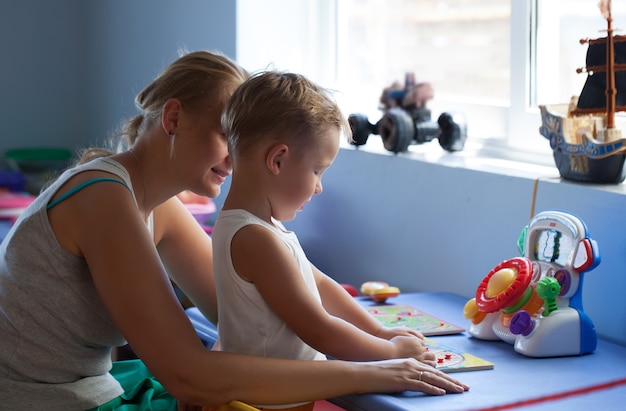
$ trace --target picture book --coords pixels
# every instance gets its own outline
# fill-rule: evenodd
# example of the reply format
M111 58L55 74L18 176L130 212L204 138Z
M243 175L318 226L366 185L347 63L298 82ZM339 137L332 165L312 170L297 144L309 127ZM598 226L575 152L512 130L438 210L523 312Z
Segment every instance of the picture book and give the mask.
M468 353L464 353L459 350L449 346L442 344L434 339L426 337L425 340L429 351L435 354L437 361L436 368L445 373L485 370L489 370L495 368L493 363Z
M446 335L463 333L465 329L434 316L409 305L385 305L383 306L375 306L367 308L368 312L384 325L389 327L400 326L405 326L417 330L425 336Z
M409 305L385 305L366 308L370 314L384 325L389 327L404 326L417 330L425 336L425 341L429 350L435 354L437 361L436 368L446 373L494 369L493 363L468 353L464 353L457 349L443 344L429 336L457 334L462 333L465 329L434 316Z

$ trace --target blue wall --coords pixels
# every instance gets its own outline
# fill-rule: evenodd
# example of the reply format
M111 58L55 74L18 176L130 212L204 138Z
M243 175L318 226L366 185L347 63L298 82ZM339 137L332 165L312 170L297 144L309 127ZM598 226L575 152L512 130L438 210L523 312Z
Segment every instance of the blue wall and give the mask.
M180 48L191 50L202 49L219 50L234 58L236 54L236 2L213 0L185 0L184 4L174 0L118 0L96 1L72 0L9 0L0 5L0 32L2 56L0 67L0 117L4 124L0 147L2 154L6 149L20 147L59 146L73 149L101 143L127 118L135 115L134 96L177 56Z
M55 1L14 0L1 2L0 11L0 43L2 56L0 60L0 118L4 124L0 146L2 153L8 148L39 145L75 145L85 133L86 118L83 88L88 84L83 78L83 58L85 53L84 34L85 21L83 17L89 2L63 0Z

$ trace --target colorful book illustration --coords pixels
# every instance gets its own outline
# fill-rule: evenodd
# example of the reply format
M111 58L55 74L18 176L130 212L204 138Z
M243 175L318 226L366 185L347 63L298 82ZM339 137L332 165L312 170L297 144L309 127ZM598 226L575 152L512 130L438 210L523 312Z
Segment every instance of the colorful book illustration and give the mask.
M464 332L465 329L434 316L409 305L387 305L383 306L375 306L367 308L368 312L384 325L389 327L404 326L417 330L425 336L457 334Z
M461 372L468 371L487 370L495 368L493 363L468 353L464 353L457 349L440 343L434 339L426 337L425 341L429 350L436 355L437 363L436 368L445 373Z
M455 348L442 344L429 336L446 335L463 333L465 329L434 316L409 305L387 305L370 307L366 308L370 314L384 325L389 327L402 326L413 328L426 336L425 341L430 351L434 353L437 359L436 368L446 373L494 369L493 363L468 353L463 352Z

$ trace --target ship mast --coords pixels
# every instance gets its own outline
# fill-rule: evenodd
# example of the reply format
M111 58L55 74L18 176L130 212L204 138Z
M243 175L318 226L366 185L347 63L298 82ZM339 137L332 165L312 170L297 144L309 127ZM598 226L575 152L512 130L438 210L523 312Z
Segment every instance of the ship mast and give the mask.
M607 59L607 69L606 73L607 79L606 95L607 103L606 102L607 110L607 129L613 129L615 126L614 118L615 118L616 91L615 84L615 70L614 43L612 23L611 0L607 0L606 18L607 22L607 40L606 45L607 49L606 53Z
M626 71L626 63L616 63L616 53L625 51L623 42L626 41L626 36L615 36L614 33L611 0L601 0L598 5L602 16L607 22L606 36L595 39L581 39L580 43L589 45L587 56L587 63L585 67L577 69L577 73L587 72L587 79L578 100L573 102L576 107L569 110L569 115L574 116L604 114L604 124L602 129L597 130L599 139L607 138L610 140L622 137L617 137L621 132L615 128L615 112L626 112L626 105L618 105L619 101L617 97L616 71ZM604 73L603 77L594 77L593 73ZM603 57L600 47L605 48ZM604 88L604 99L600 94ZM594 52L590 53L592 47L596 48ZM616 52L616 43L619 47Z

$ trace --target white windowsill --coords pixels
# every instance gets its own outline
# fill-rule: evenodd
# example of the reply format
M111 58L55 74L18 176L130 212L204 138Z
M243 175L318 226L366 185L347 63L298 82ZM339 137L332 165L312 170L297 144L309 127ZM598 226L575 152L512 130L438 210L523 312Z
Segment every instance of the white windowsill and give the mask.
M517 151L513 153L509 150L497 147L484 147L479 143L468 141L462 151L451 153L442 149L436 140L422 144L410 146L407 152L395 154L385 149L379 136L371 135L365 145L358 147L343 143L341 149L356 150L388 156L396 156L445 166L498 174L534 180L551 181L556 183L573 184L578 185L583 189L594 189L626 195L626 183L616 184L597 184L581 183L561 179L550 151L546 153L532 153Z

